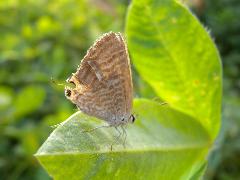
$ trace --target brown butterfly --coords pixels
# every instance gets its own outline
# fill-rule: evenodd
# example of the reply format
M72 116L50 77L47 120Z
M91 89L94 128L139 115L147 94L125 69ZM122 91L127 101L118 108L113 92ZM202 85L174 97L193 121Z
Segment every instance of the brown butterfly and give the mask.
M100 119L107 121L109 125L115 127L126 124L129 122L134 122L135 118L131 113L132 108L133 90L131 73L130 62L128 53L125 41L120 33L109 32L100 37L94 44L94 45L90 47L85 56L82 60L75 74L74 72L71 77L67 79L67 82L76 85L72 88L65 86L65 96L76 105L83 112L91 116L94 116Z

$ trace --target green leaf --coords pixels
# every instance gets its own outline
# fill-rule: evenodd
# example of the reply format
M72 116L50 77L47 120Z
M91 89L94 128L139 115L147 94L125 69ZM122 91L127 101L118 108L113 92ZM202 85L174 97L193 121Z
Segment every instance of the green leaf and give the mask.
M188 179L193 180L201 179L203 176L207 166L207 164L204 160L202 163L198 164L198 166L196 166L195 170L191 177L191 178Z
M161 106L156 102L140 99L134 101L134 111L138 116L135 124L127 126L127 137L125 142L124 130L117 141L118 132L113 128L101 128L93 131L85 132L95 127L105 125L104 121L86 115L79 112L73 115L57 128L53 132L38 151L36 157L54 179L100 179L190 179L200 178L204 172L207 154L219 129L220 119L221 85L221 67L218 53L210 37L198 21L187 9L177 2L169 0L135 0L130 7L127 20L127 34L130 53L134 64L142 79L149 85L148 92L154 91L160 99L168 102L168 106Z
M126 30L130 54L134 64L140 75L145 81L151 85L160 98L167 102L174 108L193 117L197 121L207 130L212 140L217 136L220 124L222 74L221 73L221 65L218 52L211 38L196 18L191 14L189 10L178 2L171 0L134 0L129 9L127 20L127 25Z
M46 95L44 88L40 87L42 86L36 86L31 85L24 87L18 94L15 100L14 105L15 110L14 112L16 117L21 117L30 113L34 111L40 107L43 103Z
M127 125L127 136L124 147L124 138L122 135L120 141L116 141L117 131L113 128L102 128L89 132L83 132L98 126L104 125L103 121L88 116L80 112L76 113L56 128L35 155L51 176L55 179L83 179L118 179L181 179L187 173L191 171L191 165L205 157L209 144L207 133L196 120L187 115L170 108L169 106L162 106L155 102L147 100L140 99L134 101L134 112L138 113L137 119L134 124ZM111 150L111 143L113 145Z
M6 86L0 86L0 111L5 110L11 105L13 98L12 99L13 95L13 90L10 88Z

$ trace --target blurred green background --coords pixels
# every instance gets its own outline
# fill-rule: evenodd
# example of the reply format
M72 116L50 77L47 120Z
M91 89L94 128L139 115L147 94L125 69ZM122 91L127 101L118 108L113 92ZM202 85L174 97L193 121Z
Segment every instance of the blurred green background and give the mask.
M77 110L64 96L64 87L51 83L51 78L63 82L77 67L88 48L98 36L109 31L117 31L124 32L124 25L127 7L130 2L125 0L12 0L0 1L0 179L50 179L35 159L33 155L48 136L53 129L51 126L60 123ZM184 0L194 12L210 33L215 41L222 57L224 74L224 90L222 124L220 135L209 157L209 164L205 175L205 179L240 179L240 62L240 10L240 0ZM137 73L133 71L136 96L154 97L146 83L137 78Z

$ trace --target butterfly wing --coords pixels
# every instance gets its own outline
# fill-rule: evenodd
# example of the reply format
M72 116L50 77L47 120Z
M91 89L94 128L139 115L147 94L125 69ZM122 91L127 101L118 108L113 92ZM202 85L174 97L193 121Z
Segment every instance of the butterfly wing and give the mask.
M129 58L126 46L123 38L120 33L115 33L111 32L104 35L98 40L95 43L88 51L86 55L83 59L76 73L75 72L68 81L73 83L77 86L73 89L66 88L66 91L71 91L71 93L66 94L67 98L79 107L80 110L89 115L105 120L112 125L117 125L127 121L131 115L133 92Z

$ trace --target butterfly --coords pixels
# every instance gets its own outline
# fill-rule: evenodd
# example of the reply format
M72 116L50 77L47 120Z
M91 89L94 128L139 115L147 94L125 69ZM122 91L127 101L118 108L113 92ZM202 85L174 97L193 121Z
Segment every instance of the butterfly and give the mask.
M101 36L88 50L85 56L82 60L76 72L71 75L67 80L68 83L73 83L74 88L65 85L65 96L83 112L88 115L94 116L107 122L110 126L117 127L135 121L135 117L132 113L133 89L131 71L130 62L127 47L123 37L120 33L109 32Z

